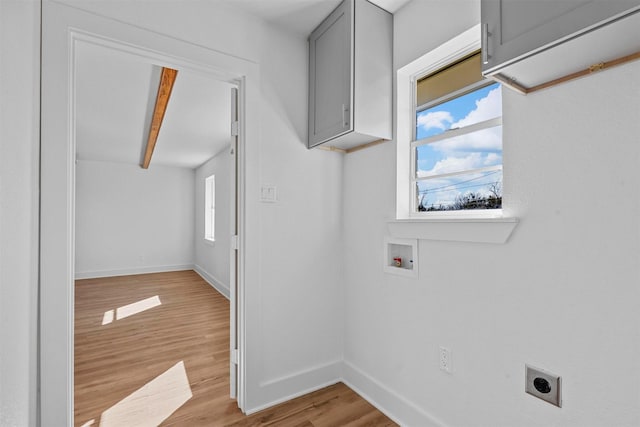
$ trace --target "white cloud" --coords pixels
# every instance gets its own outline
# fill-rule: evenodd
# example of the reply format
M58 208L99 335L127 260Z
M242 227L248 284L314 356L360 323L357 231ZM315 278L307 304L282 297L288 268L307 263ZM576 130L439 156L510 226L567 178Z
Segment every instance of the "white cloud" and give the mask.
M495 127L433 143L432 146L435 150L448 153L478 151L501 151L502 147L502 127ZM502 104L501 89L497 88L492 90L483 98L476 101L476 108L467 114L467 116L456 122L451 124L452 129L466 126L501 116L502 112ZM447 114L446 112L437 112Z
M484 160L484 166L490 166L497 165L502 163L502 158L501 154L495 153L488 153L485 159Z
M502 127L494 127L467 134L433 143L431 145L434 149L443 152L448 152L489 151L501 151L502 147Z
M475 169L502 164L502 158L500 154L496 153L489 153L483 156L483 153L476 152L470 153L465 156L452 157L448 157L438 161L430 170L418 170L418 177L430 176Z
M502 105L501 88L495 88L488 93L487 96L476 101L476 108L469 113L466 117L451 125L452 128L461 127L491 119L502 115Z
M438 161L429 171L418 171L418 176L428 176L437 175L465 170L475 169L483 166L483 159L480 153L472 153L464 157L448 157Z
M417 125L421 127L426 131L433 128L444 130L448 129L450 124L453 122L453 117L450 112L444 111L434 111L423 115L419 115L417 119Z

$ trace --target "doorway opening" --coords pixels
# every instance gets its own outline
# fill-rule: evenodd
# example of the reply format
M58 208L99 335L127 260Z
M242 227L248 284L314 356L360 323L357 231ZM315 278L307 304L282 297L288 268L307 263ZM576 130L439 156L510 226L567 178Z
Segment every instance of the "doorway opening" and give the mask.
M76 175L79 171L76 161L80 164L85 160L76 157L79 128L76 100L78 94L76 65L83 46L90 45L106 49L116 56L121 55L159 67L167 67L230 84L237 88L238 133L235 137L233 166L236 170L233 187L236 193L235 214L237 221L234 242L235 266L228 267L235 274L228 285L231 301L229 322L237 333L237 346L227 349L230 360L237 361L236 369L226 369L230 378L237 372L237 389L227 389L227 396L237 392L237 406L242 410L245 400L243 306L244 259L242 246L236 243L244 240L245 122L250 130L254 128L247 112L248 100L255 100L254 89L247 90L247 83L257 78L257 66L247 61L94 15L53 3L46 3L43 8L42 107L40 275L40 418L54 425L73 425L74 367L74 282L76 274ZM138 300L105 309L99 321L109 325L118 325L162 307L163 302L161 296L150 295ZM155 377L160 380L180 378L181 368L180 360ZM108 134L114 128L100 121L104 133ZM111 176L122 180L126 173ZM93 99L99 105L102 100ZM227 146L229 154L233 147Z
M231 300L233 286L235 297L237 258L230 245L238 230L237 223L237 82L221 81L205 73L184 69L172 70L175 76L168 91L163 77L165 68L147 59L88 42L77 42L74 75L75 101L75 235L74 378L75 426L94 421L104 425L138 424L140 414L155 413L155 421L201 419L216 415L194 402L219 399L223 387L232 398L236 397L237 366L229 358L236 347L235 312L215 291ZM163 99L162 112L158 122L158 104ZM219 360L229 360L228 366L220 366ZM222 384L211 384L222 376ZM146 369L137 369L143 363Z

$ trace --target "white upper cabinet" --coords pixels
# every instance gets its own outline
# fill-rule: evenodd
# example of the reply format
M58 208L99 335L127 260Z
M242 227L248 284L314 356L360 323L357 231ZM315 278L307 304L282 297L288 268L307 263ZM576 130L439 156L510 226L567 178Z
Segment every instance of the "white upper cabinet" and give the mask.
M523 0L481 0L483 75L499 75L527 89L584 69L596 64L620 58L640 51L640 0L565 0L545 1Z
M345 0L313 31L309 38L309 129L308 144L309 148L328 142L333 146L346 149L379 139L391 139L392 132L392 15L384 10L365 0Z

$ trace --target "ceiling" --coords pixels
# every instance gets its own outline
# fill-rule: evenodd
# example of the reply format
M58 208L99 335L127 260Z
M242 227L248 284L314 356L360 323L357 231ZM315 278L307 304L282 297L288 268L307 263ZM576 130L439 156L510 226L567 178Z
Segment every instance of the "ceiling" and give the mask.
M104 161L131 164L140 164L145 149L159 82L161 68L142 58L95 45L80 44L78 48L76 75L76 129L77 159L82 160ZM179 70L158 138L151 162L151 168L155 165L196 168L228 146L230 139L230 83L221 82L203 74ZM309 34L342 0L215 0L230 6L255 15L288 31L301 35ZM375 4L393 13L410 0L373 0Z
M94 45L80 44L78 48L76 75L76 130L77 158L81 160L105 161L140 165L147 139L158 87L161 68L140 58ZM197 167L226 147L230 139L230 85L193 72L179 71L164 118L150 165L164 165L191 168Z
M274 24L281 28L300 34L308 35L339 4L343 0L217 0L230 6L258 16L265 20ZM388 11L394 13L411 0L371 0L371 2Z

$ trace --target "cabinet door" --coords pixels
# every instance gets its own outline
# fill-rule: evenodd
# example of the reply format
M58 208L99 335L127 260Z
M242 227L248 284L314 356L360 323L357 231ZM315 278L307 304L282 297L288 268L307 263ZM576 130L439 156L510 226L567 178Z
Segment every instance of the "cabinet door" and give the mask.
M483 71L488 72L539 51L550 45L563 41L606 22L639 5L640 0L566 0L544 1L502 0L481 0L481 17L483 29Z
M327 18L311 35L309 39L310 68L309 85L309 147L311 147L345 133L352 129L351 110L352 91L351 82L352 71L351 60L353 46L352 1L345 1L327 17Z

